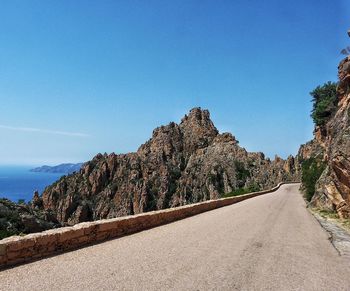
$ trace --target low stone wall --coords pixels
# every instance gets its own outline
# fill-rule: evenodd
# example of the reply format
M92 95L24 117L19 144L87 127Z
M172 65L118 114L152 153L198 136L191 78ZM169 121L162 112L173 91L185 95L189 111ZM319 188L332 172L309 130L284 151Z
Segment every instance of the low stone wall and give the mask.
M236 203L244 200L275 191L281 186L282 183L270 190L251 193L239 196L207 201L199 203L173 208L111 219L80 223L71 227L64 227L27 235L23 236L14 236L0 240L0 267L4 267L37 259L62 252L79 248L87 245L96 243L134 233L165 224L211 210Z

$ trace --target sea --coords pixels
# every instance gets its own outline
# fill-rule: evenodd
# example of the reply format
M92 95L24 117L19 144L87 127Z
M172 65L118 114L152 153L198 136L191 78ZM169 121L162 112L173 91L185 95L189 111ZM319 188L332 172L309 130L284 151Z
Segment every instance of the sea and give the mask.
M23 199L27 202L31 200L33 196L34 191L39 191L40 195L43 190L65 174L52 173L30 172L30 168L31 169L35 167L21 166L0 166L0 198L6 198L18 203L18 199Z

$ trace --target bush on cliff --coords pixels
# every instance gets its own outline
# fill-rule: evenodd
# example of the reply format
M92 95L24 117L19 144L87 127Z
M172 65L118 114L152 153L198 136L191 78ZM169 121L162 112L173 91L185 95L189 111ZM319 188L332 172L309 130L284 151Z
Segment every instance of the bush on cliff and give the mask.
M312 96L313 108L311 114L312 118L316 126L323 126L333 115L337 108L338 97L336 92L337 84L329 81L323 85L316 88L309 94Z
M245 184L248 177L250 177L250 171L246 169L244 163L236 160L234 163L235 164L236 174L236 180L237 178L239 188L242 188Z
M10 200L4 199L0 199L0 239L2 239L9 236L17 234L20 234L23 229L23 225L22 225L19 213L15 208L15 203L11 202Z
M313 157L302 162L302 184L304 185L305 189L305 197L307 201L311 201L312 198L315 192L315 186L317 181L326 167L326 164L322 161Z
M30 208L29 204L18 204L6 199L0 198L0 240L6 237L14 235L19 235L31 233L38 232L60 226L59 224L51 221L51 213L42 211L35 209Z

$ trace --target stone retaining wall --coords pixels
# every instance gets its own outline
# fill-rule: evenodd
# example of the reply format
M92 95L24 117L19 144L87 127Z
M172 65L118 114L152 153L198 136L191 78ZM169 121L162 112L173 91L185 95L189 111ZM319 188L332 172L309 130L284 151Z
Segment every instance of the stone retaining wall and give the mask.
M23 236L14 236L0 240L0 268L41 258L47 256L70 250L76 249L83 246L96 243L134 233L165 224L211 210L236 203L244 200L275 191L282 185L282 183L272 189L264 191L256 192L239 196L207 201L199 203L173 208L111 219L80 223L70 227L64 227L27 235Z

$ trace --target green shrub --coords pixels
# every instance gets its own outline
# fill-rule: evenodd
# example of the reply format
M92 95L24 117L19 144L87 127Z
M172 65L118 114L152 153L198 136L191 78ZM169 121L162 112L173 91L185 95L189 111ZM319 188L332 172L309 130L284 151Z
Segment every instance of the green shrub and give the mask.
M234 164L235 164L236 174L236 178L238 182L239 186L244 186L248 177L250 177L250 173L249 170L246 169L244 163L239 161L235 161Z
M248 193L246 189L244 188L239 188L229 193L225 193L221 195L221 198L224 198L237 196L242 195Z
M152 211L157 209L157 203L159 188L155 185L153 185L151 189L148 192L145 209L147 211Z
M316 126L323 126L331 118L333 114L336 110L338 101L338 98L336 90L338 84L330 81L321 86L319 86L309 93L312 97L313 107L311 114L312 118Z
M25 200L23 199L18 199L18 202L16 203L21 204L25 204Z
M249 185L247 189L248 189L249 192L257 192L261 190L258 184L254 183L250 185Z
M319 159L311 158L302 162L302 184L304 185L305 189L305 198L310 202L315 192L315 186L317 181L326 167L326 164L322 161Z
M256 192L260 191L260 187L256 184L255 183L247 187L243 187L236 189L233 191L229 193L223 194L220 196L223 198L231 197L236 196L243 195L249 193Z
M5 229L1 229L0 227L0 240L13 235L16 235L19 234L13 231L9 231Z

